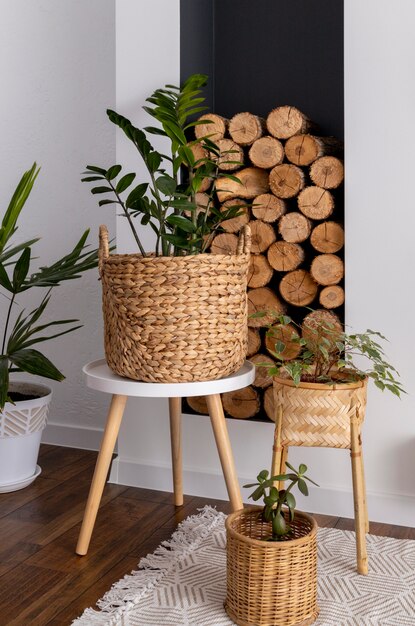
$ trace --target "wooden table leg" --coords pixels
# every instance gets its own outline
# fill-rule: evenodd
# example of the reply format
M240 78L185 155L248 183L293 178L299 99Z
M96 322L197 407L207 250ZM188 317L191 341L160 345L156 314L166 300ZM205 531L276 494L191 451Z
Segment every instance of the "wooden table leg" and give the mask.
M361 432L359 432L360 441L361 449L361 471L362 475L363 493L363 498L365 518L365 532L368 533L370 532L370 526L368 514L366 487L364 467L363 449L362 445L361 436Z
M366 575L368 572L368 563L365 532L366 534L366 524L365 497L364 495L365 489L363 481L362 462L362 451L360 433L360 427L356 418L352 418L350 427L351 429L351 460L352 468L353 490L355 521L356 542L357 560L357 567L358 573Z
M225 480L229 497L233 512L243 508L243 503L239 484L236 472L230 441L220 395L216 394L206 397L208 407L212 426L219 455Z
M183 506L183 490L182 467L182 452L181 429L181 398L174 397L169 399L170 430L171 442L172 468L173 476L174 502L175 506Z
M106 480L114 449L126 404L127 396L121 395L113 395L108 415L104 433L92 481L76 550L77 555L86 555L88 550L89 545L98 510Z

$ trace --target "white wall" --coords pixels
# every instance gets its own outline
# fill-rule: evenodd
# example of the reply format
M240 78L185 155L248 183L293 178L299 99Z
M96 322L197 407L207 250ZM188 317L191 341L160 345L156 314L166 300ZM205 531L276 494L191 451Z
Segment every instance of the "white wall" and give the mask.
M392 362L399 366L409 395L400 401L371 388L364 437L370 519L412 526L415 519L415 457L414 386L411 375L411 347L407 337L412 328L412 313L415 303L412 285L414 264L411 257L414 218L410 192L413 130L410 122L415 103L415 87L412 78L415 59L415 46L411 32L414 10L409 0L402 1L399 11L389 2L347 0L345 21L346 92L347 246L347 322L360 331L371 327L383 331L391 341L388 352ZM154 87L178 80L179 62L177 49L179 34L177 2L158 1L146 6L123 0L117 4L117 105L123 113L132 114L138 122L146 121L137 109ZM130 402L119 440L119 457L112 474L112 481L160 489L171 489L169 436L166 404L161 401L144 400ZM302 505L317 512L353 517L351 489L350 460L347 452L321 449L292 449L293 462L305 461L310 467L310 473L320 485ZM184 416L184 492L221 498L226 497L208 417ZM270 462L273 425L227 420L241 483L248 481ZM152 11L164 17L157 21L159 53L146 54L147 42L135 41L127 35L134 21L147 19ZM117 222L118 244L123 250L133 249L122 219ZM117 159L134 167L135 162L127 152L124 140L117 138ZM140 81L135 84L124 72L128 58L136 66Z
M109 165L115 163L115 130L106 118L105 110L115 102L115 43L114 0L0 0L0 67L1 89L0 108L1 172L0 193L4 209L22 173L36 160L42 168L31 197L23 211L18 234L21 239L40 235L44 239L35 247L39 262L46 265L68 252L86 228L91 227L90 242L96 246L98 225L105 220L113 230L115 219L113 211L99 209L86 184L80 182L80 174L87 163ZM46 440L89 447L97 446L106 408L106 399L85 389L80 371L84 362L102 355L100 288L95 271L91 271L81 279L55 289L47 317L78 317L85 326L79 331L40 347L68 376L63 383L51 383L55 394L50 417L51 423L46 432ZM21 301L32 307L39 301L43 291L37 290ZM0 300L0 320L4 319L5 299Z

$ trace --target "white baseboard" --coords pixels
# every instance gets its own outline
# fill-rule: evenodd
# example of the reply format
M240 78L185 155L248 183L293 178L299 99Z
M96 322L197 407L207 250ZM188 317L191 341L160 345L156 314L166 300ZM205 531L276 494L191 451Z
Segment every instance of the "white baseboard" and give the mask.
M42 434L42 443L56 445L64 447L71 447L88 450L99 450L103 433L102 429L94 427L86 427L70 424L65 424L49 422Z
M172 491L172 478L170 465L152 465L118 457L113 461L109 482L135 487L166 491ZM401 494L372 493L367 494L369 517L371 521L411 527L415 526L415 497ZM297 499L300 508L318 513L350 518L354 517L352 490L338 489L331 487L310 488L310 495L306 498L300 494ZM209 498L227 500L227 494L222 474L195 468L184 468L183 473L184 490L186 494ZM251 477L240 477L240 486L253 481ZM249 495L249 490L243 489L244 497Z

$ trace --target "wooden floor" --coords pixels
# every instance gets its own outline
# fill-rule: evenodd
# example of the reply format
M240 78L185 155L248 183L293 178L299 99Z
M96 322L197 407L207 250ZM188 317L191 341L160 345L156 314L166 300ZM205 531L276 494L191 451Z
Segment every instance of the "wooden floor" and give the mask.
M94 604L114 582L135 568L140 558L155 549L161 542L170 536L179 522L209 502L225 512L229 511L228 503L188 495L182 508L175 508L169 493L107 484L88 555L84 557L75 556L74 550L96 457L96 452L42 445L40 462L42 474L33 485L23 490L8 494L0 494L0 626L24 626L69 625L85 608ZM371 524L371 533L400 538L415 538L415 529L378 524ZM348 529L354 528L351 520L321 515L316 517L320 525Z

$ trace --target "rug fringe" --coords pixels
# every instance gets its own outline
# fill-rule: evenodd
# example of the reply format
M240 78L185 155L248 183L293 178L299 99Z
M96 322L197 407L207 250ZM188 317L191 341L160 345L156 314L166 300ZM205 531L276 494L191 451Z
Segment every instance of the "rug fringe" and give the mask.
M138 566L139 570L133 572L114 584L110 590L96 603L100 611L89 608L85 610L81 617L72 622L72 626L116 626L124 613L133 607L179 562L195 549L198 545L219 523L223 522L226 516L207 504L198 514L188 517L181 523L168 541L164 541L154 552L141 559Z

